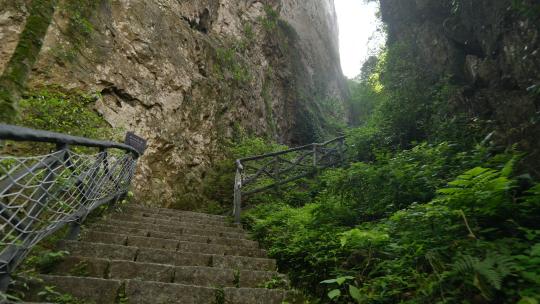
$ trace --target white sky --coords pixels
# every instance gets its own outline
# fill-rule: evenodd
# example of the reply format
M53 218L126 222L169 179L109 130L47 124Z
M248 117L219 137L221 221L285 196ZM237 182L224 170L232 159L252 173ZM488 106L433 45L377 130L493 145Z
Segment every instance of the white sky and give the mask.
M369 54L375 52L383 45L385 40L381 33L377 32L380 22L376 16L378 9L378 3L374 2L367 4L362 0L335 0L335 4L338 20L340 35L340 47L341 63L344 74L349 78L353 78L359 74L363 63L367 58Z

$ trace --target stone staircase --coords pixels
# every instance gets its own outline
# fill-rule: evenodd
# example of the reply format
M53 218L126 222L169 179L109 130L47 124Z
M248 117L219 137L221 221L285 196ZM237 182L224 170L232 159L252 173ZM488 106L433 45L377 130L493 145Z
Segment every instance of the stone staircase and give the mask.
M238 226L228 222L227 217L188 212L129 205L123 212L115 213L93 224L82 232L80 241L63 241L61 247L70 253L52 272L42 276L45 286L55 286L56 291L73 295L87 303L153 303L214 304L298 303L297 295L286 288L288 284L286 277L276 272L275 260L266 258L266 252L259 248L258 243L249 239L247 234ZM36 297L28 300L38 301L43 299ZM284 289L268 289L277 286Z

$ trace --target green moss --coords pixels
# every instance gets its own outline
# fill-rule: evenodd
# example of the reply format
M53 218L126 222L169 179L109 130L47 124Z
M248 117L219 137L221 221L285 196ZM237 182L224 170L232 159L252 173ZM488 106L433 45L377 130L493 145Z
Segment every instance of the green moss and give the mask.
M217 73L219 80L224 80L228 77L230 77L238 84L245 84L249 82L252 78L248 68L244 60L237 53L235 48L220 48L222 47L216 49L216 59L217 63L214 67L214 71Z
M13 122L16 117L16 103L23 91L27 79L38 57L42 47L44 38L46 34L54 13L57 1L51 0L33 0L29 8L29 15L27 19L25 27L21 34L18 44L0 79L0 109L3 112L0 115L1 122Z
M262 97L265 105L266 119L267 124L270 128L270 135L269 133L270 138L274 138L275 135L277 135L277 127L276 123L274 119L273 111L271 103L271 98L269 90L269 82L265 81L263 85L262 93Z
M18 124L28 127L38 129L43 129L73 135L99 139L116 140L121 140L120 130L113 130L100 114L96 112L93 108L95 101L99 98L99 94L88 94L77 91L63 91L59 88L53 87L46 87L29 94L20 101L20 116Z
M260 17L259 20L266 31L270 32L272 31L277 27L279 18L279 14L273 7L269 5L265 5L264 8L266 15L265 17Z
M91 20L100 5L109 0L65 0L60 7L61 12L67 19L69 21L66 34L67 38L77 47L83 46L95 30L94 26Z

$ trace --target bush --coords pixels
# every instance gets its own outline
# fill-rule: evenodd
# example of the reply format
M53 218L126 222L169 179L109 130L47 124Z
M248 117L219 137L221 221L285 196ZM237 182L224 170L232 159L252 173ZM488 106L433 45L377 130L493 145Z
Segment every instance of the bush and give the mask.
M526 191L518 187L518 179L511 174L516 159L507 154L488 158L484 149L459 154L451 144L443 143L438 145L421 144L411 149L395 153L381 153L373 163L356 163L349 168L330 170L323 175L312 199L303 205L292 205L276 196L268 196L266 201L249 211L244 217L244 221L252 230L255 237L268 249L270 256L277 259L280 270L288 271L294 285L302 288L322 302L357 303L465 303L472 299L481 304L500 299L497 303L536 303L540 266L536 260L540 232L538 222L531 222L531 212L537 212L540 206L539 185L535 186ZM285 197L295 197L296 190L291 190Z

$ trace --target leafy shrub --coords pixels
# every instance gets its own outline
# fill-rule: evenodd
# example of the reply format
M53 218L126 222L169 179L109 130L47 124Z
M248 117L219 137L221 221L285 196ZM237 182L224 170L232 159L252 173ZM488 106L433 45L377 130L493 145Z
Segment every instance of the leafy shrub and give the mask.
M516 178L512 177L512 168L516 160L506 155L493 157L487 161L483 150L466 153L456 152L451 145L444 143L439 145L422 144L412 149L393 154L383 153L372 163L357 163L346 169L331 170L321 177L321 184L310 203L293 206L271 195L265 204L258 205L245 215L244 221L252 230L256 239L269 249L270 256L277 259L281 270L288 271L295 286L303 288L322 302L357 303L465 303L473 299L481 304L500 299L497 303L537 303L540 269L538 261L540 234L537 221L531 224L528 214L540 205L538 184L525 191L518 191Z

